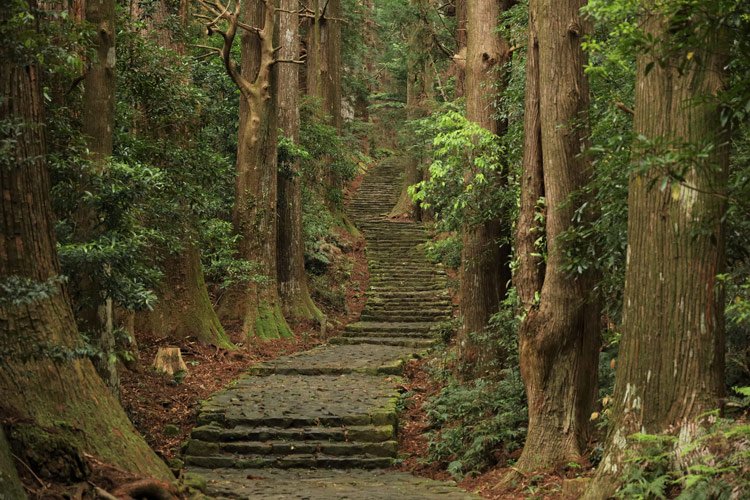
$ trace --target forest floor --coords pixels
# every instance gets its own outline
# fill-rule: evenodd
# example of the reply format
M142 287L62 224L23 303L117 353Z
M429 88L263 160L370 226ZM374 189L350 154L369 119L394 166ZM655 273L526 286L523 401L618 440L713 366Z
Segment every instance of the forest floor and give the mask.
M360 236L353 236L344 230L336 229L336 236L346 250L342 255L343 266L352 269L347 279L352 283L347 288L344 310L322 307L330 323L323 338L317 325L306 323L291 324L295 338L262 341L246 338L238 325L228 327L227 332L235 344L242 345L241 349L229 351L188 340L179 345L189 370L188 376L177 384L173 378L160 375L151 370L151 364L159 347L174 345L170 340L139 336L139 359L131 369L122 371L122 404L131 420L155 451L169 462L179 454L181 444L195 425L199 404L254 365L286 355L311 349L339 333L345 325L358 319L365 304L364 292L368 285L367 263L364 252L364 239Z
M429 432L433 430L426 412L426 404L430 399L438 394L442 385L432 377L427 369L429 358L424 358L408 363L404 372L405 388L411 396L400 416L399 425L399 454L405 458L396 470L436 480L454 480L447 470L447 463L428 462ZM574 500L580 497L587 477L591 471L561 471L525 477L512 487L499 488L498 485L505 476L513 471L512 467L497 465L478 475L468 475L457 484L467 491L479 494L483 498L494 500L544 499L555 500ZM518 459L519 451L515 455L503 458Z

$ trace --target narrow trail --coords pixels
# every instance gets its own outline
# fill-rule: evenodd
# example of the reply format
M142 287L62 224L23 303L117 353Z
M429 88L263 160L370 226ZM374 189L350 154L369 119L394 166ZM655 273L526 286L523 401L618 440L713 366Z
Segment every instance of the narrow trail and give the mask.
M359 322L348 325L342 336L314 349L261 364L204 403L184 453L188 472L205 478L208 494L216 498L385 499L476 498L450 483L434 481L387 469L397 459L397 381L406 361L435 342L430 326L451 316L444 273L430 264L416 246L426 241L427 235L421 223L391 222L384 217L398 198L400 167L397 161L385 160L368 173L348 213L365 235L371 279L367 302Z

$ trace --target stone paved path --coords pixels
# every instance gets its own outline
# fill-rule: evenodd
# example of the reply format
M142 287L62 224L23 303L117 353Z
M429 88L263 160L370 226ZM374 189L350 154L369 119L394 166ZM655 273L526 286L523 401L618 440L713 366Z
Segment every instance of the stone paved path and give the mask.
M256 366L229 387L213 396L201 406L198 422L185 449L184 457L190 474L201 476L206 482L209 495L216 498L403 499L461 499L476 498L453 485L388 470L398 456L397 427L398 377L406 361L435 342L431 329L436 322L451 317L444 272L433 267L416 246L428 239L423 227L416 223L391 222L383 218L398 197L400 167L398 162L385 160L368 174L350 208L350 216L365 235L371 279L367 303L359 321L348 326L341 337L333 338L330 344Z

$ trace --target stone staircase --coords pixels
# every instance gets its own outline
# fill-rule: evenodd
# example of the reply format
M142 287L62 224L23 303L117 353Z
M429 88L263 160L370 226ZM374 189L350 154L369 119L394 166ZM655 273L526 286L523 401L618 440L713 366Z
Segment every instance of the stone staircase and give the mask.
M435 342L431 327L451 316L451 306L445 287L445 274L427 262L419 245L428 239L422 224L388 221L384 216L391 209L399 193L400 163L386 160L368 173L348 213L366 237L370 280L367 303L359 321L348 326L341 337L333 338L329 344L253 367L248 373L201 405L198 422L183 452L190 473L204 477L213 496L224 498L354 498L352 491L362 491L365 498L435 498L475 498L443 482L431 481L401 473L374 470L391 466L398 456L397 428L398 378L406 361ZM292 493L299 482L305 483L305 490ZM345 484L346 493L335 488Z

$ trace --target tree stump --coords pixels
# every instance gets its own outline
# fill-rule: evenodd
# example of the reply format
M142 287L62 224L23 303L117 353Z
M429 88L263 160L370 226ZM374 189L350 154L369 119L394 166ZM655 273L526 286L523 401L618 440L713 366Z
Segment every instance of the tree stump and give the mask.
M180 347L165 347L163 348L159 348L152 366L156 371L173 377L175 374L180 372L187 373L187 367L182 357Z

